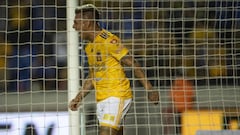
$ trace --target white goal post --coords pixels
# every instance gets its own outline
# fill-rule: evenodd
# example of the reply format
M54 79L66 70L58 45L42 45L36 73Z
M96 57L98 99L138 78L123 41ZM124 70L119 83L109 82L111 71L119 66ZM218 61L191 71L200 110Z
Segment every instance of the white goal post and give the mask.
M67 33L68 57L68 102L70 103L71 100L76 96L78 92L80 87L81 87L79 81L79 41L79 37L78 32L74 31L74 30L72 27L75 15L75 9L78 5L78 1L76 0L69 0L71 1L67 1ZM80 129L82 130L81 135L85 135L85 129L83 128L85 125L84 121L82 121L85 118L83 117L78 117L84 115L78 111L73 111L69 110L69 124L70 122L69 130L69 134L72 135L79 135L80 133ZM81 125L81 129L80 127L80 118L81 118Z

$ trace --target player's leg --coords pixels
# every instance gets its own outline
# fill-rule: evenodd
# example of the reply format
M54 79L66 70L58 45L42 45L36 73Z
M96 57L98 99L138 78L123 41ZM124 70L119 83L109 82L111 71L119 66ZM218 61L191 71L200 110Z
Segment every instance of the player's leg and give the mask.
M104 126L101 126L100 128L99 135L118 135L118 130L116 129Z
M118 134L116 135L123 135L123 126L121 126L118 131Z
M120 98L115 97L111 97L97 103L97 115L100 125L100 135L117 135L117 134L122 132L120 127L121 127L120 125L123 119L130 107L131 101L133 100L129 99L125 100Z

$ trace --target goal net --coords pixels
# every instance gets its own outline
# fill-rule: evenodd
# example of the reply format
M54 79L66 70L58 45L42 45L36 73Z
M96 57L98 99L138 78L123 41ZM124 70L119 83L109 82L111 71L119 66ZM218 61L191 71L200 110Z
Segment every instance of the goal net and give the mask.
M124 128L123 135L130 135L213 135L222 134L235 135L240 134L240 60L240 2L236 0L176 0L172 1L164 0L132 0L128 1L106 0L80 0L79 5L90 3L95 5L101 13L100 18L100 25L118 36L134 57L141 65L154 88L160 92L160 103L155 105L148 102L146 92L136 78L131 67L125 67L126 75L130 79L134 97L131 107L122 124ZM99 129L95 108L95 93L91 92L83 102L79 114L83 116L75 120L81 121L79 125L70 124L68 109L68 90L69 86L68 63L69 58L68 49L67 34L72 31L67 29L67 21L71 21L67 15L67 4L66 0L0 0L0 7L0 127L0 134L9 135L24 135L49 134L64 135L68 134L71 127L75 126L82 130L81 134L96 135ZM81 86L88 71L86 54L83 50L84 43L79 42L79 81Z

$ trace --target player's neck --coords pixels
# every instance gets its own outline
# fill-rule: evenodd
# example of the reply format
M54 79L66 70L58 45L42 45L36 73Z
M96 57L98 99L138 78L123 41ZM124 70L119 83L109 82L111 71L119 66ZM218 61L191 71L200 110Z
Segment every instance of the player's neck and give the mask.
M89 41L90 39L90 42L94 42L95 37L102 31L102 28L98 26L94 27L96 28L93 28L92 32L88 34L90 34L89 38L90 37Z

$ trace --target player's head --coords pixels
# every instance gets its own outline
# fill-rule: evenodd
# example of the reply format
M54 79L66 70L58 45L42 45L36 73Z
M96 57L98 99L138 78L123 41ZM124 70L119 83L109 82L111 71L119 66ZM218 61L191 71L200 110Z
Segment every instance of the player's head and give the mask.
M76 31L80 32L80 35L82 39L84 39L86 38L85 35L90 32L95 30L95 29L99 27L99 22L98 24L100 14L99 13L98 9L93 5L91 4L85 4L87 5L83 5L75 9L75 17L73 27Z
M88 16L90 20L91 19L92 19L97 22L98 22L100 14L98 9L97 8L97 7L92 4L86 4L84 5L83 5L79 7L78 6L75 10L75 14L80 14L78 13L85 15L83 16Z

